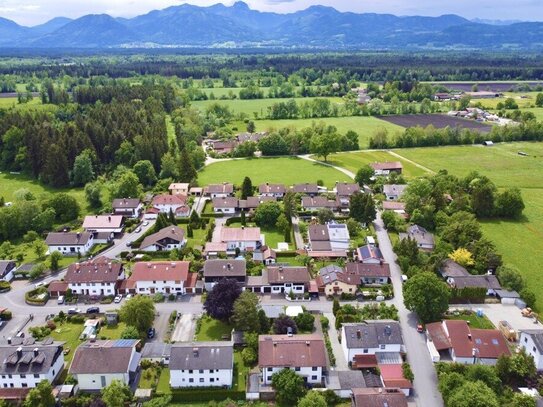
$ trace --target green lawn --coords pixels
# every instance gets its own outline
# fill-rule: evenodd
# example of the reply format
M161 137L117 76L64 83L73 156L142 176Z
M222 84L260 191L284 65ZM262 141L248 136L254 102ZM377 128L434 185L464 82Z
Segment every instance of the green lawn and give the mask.
M246 385L247 377L250 367L245 365L240 351L235 351L234 354L233 387L232 385L233 390L246 392Z
M170 370L171 369L165 368L161 370L161 374L160 374L157 386L157 393L168 394L170 393L170 383L169 385L170 377Z
M525 108L530 107L535 104L536 96L538 92L503 92L504 96L499 98L489 99L472 99L471 104L475 104L480 103L484 108L491 109L495 109L498 103L503 103L506 99L511 98L515 101L520 108ZM483 86L478 89L481 91L485 90ZM521 96L527 96L522 98Z
M329 125L335 126L340 134L344 134L351 129L359 134L359 145L361 149L369 147L369 140L377 130L382 129L388 130L389 136L393 136L396 132L403 132L404 128L374 117L352 116L354 117L336 117L320 119L303 119L281 120L259 120L255 121L256 131L265 131L273 129L279 129L285 127L292 127L297 129L301 129L311 127L312 123L317 123L321 121ZM239 123L238 128L241 131L245 126Z
M167 115L165 121L166 119L166 126L167 130L168 142L171 142L173 139L174 141L176 140L175 129L170 115Z
M204 315L201 320L201 326L199 331L196 337L197 341L220 341L225 339L222 339L223 335L230 335L233 328L232 325L216 320L206 315Z
M288 185L292 185L296 183L312 182L314 183L318 180L322 180L325 186L332 187L336 181L349 181L348 177L335 169L294 157L282 157L280 158L264 158L227 161L212 164L204 168L198 175L198 181L200 185L205 185L224 182L230 182L237 185L241 185L245 176L249 176L254 186L265 182L276 183L282 183Z
M495 329L495 327L489 319L485 316L481 317L477 316L475 312L470 315L457 315L447 316L446 319L453 320L462 320L467 321L472 328L479 329Z
M261 229L261 231L265 236L265 244L275 250L278 246L278 243L284 242L284 234L275 229ZM230 227L241 227L241 223L239 222L230 223ZM294 239L295 238L291 237L291 242L289 245L289 249L294 249ZM245 226L252 227L257 226L253 223L248 222Z
M329 163L349 170L356 174L358 169L364 165L374 162L397 161L401 161L404 168L402 173L408 178L412 178L422 176L428 173L426 171L405 160L399 158L386 151L363 151L359 152L349 152L333 154L328 159Z
M187 238L187 247L201 246L205 246L206 230L204 229L193 229L193 237L191 238Z
M543 108L525 108L527 109L522 109L522 111L528 111L533 113L538 121L543 121Z
M75 188L55 189L43 184L38 181L23 174L18 175L14 175L4 172L0 173L0 196L3 196L6 202L13 201L14 199L14 192L22 188L26 188L37 197L42 194L47 193L62 192L66 192L78 200L81 208L82 215L88 213L87 204L83 188Z
M451 173L458 176L464 176L472 170L476 170L492 179L499 188L520 187L526 207L523 218L519 221L499 220L485 221L481 222L485 236L492 240L503 257L504 263L516 266L524 276L528 287L537 296L537 309L543 309L543 282L540 271L543 260L543 201L543 143L533 142L521 142L517 143L500 143L492 147L464 146L407 149L397 150L398 153L435 171L446 169ZM516 153L520 151L527 152L529 156L521 156Z
M33 100L27 103L23 104L19 104L18 102L18 98L16 97L14 98L0 98L0 108L4 108L5 109L17 106L17 108L24 108L28 106L32 106L41 105L41 101L39 97L37 97L33 98Z
M268 113L268 107L269 107L277 103L286 102L292 99L290 98L275 98L273 99L268 98L264 99L240 100L241 99L228 100L215 100L195 101L190 104L204 113L208 107L213 104L218 103L229 107L234 114L239 114L241 113L247 115L249 119L254 119L255 115L261 118L266 117ZM343 102L341 98L333 97L328 99L333 103L342 104ZM299 103L315 99L313 98L292 98Z

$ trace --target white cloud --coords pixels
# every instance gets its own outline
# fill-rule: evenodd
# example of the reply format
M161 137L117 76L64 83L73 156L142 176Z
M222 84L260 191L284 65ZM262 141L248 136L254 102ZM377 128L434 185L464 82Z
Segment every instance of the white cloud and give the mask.
M543 18L541 7L541 0L515 0L514 7L510 0L480 0L476 2L469 0L308 0L246 0L251 8L255 9L285 13L303 9L316 4L331 6L343 11L386 13L401 15L437 15L453 13L470 18L497 19L526 19L530 20ZM39 24L57 16L76 18L86 14L95 13L107 13L113 16L130 17L146 13L152 10L187 3L203 6L208 6L220 0L90 0L83 1L73 0L0 0L0 15L26 25ZM236 0L221 0L223 4L231 5Z

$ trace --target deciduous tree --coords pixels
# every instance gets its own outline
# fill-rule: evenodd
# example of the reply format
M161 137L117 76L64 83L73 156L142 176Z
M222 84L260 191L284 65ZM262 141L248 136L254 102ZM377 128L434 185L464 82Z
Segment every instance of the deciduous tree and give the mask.
M282 209L279 203L271 201L265 202L259 205L255 212L254 219L255 223L259 226L265 228L273 228L276 224L279 217L282 213Z
M272 375L272 386L276 392L276 401L281 406L294 406L305 395L306 391L303 378L289 368L286 368Z
M138 178L140 183L145 186L151 186L157 183L157 177L155 169L152 164L149 160L140 160L134 165L133 170Z
M448 308L448 301L451 294L447 285L433 273L429 272L423 272L417 274L409 279L404 286L404 303L409 310L416 312L421 321L426 323L439 320Z
M245 200L249 197L254 195L253 187L252 182L250 178L246 176L243 181L241 188L241 199Z
M124 302L120 310L120 317L123 322L130 326L134 326L140 333L142 333L152 326L155 315L155 307L153 301L150 297L138 295Z
M233 312L231 320L236 330L239 330L249 332L260 332L259 307L259 300L257 296L250 291L243 291L235 301L233 307Z
M129 387L118 380L112 380L112 382L106 387L101 390L101 396L107 407L124 407L125 403L129 401L132 397L131 391Z
M300 399L297 406L300 407L327 407L327 402L323 395L319 392L312 390L307 393L304 397Z
M361 187L365 185L370 183L371 179L374 175L374 169L369 165L363 165L357 172L355 178L355 180Z
M24 407L52 407L56 405L55 399L52 393L52 387L50 382L46 380L43 380L38 383L36 387L30 390L23 404Z
M227 321L232 317L234 309L234 304L242 292L241 288L236 280L224 278L218 282L208 294L204 304L204 308L211 317L223 321Z
M288 328L292 328L293 333L297 333L297 326L294 320L288 316L284 314L282 314L277 318L276 318L273 325L273 329L274 333L279 334L287 334Z

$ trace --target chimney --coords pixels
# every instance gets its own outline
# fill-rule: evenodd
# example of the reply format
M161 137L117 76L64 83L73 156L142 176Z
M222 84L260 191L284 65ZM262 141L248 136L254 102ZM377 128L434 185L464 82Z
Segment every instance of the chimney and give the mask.
M10 337L8 337L7 340L8 345L11 345L12 343L12 338Z
M23 357L22 356L22 347L18 347L16 352L17 352L18 359L19 358Z
M147 268L151 268L151 264L149 261L147 264Z
M193 348L193 355L195 358L199 357L199 349L197 348Z
M357 331L357 338L360 339L361 339L361 332L359 328Z
M108 222L111 222L111 216L108 216Z
M34 356L38 356L39 350L38 348L34 348L33 351Z
M310 346L310 341L306 341L306 346L310 347L308 346Z
M77 239L80 239L81 233L79 232L77 232Z
M174 268L175 268L176 264L175 262L171 262L171 267Z
M470 333L468 333L468 338L471 342L472 338L472 334Z
M78 261L76 264L75 262L75 267L78 272L80 268L80 264Z
M226 270L231 270L232 268L232 264L231 263L227 263L226 268L228 269Z

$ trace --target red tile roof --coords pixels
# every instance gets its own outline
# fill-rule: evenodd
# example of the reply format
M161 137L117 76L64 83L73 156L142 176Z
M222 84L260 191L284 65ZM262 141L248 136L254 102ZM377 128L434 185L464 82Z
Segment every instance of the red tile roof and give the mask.
M158 195L153 198L152 205L183 205L187 202L187 197L184 195L180 195L160 194L162 195Z
M381 374L381 377L386 388L387 387L400 388L405 389L412 388L412 383L408 380L404 378L403 373L402 364L382 364L378 366Z
M377 367L377 358L375 354L358 354L354 356L352 366L353 364L353 369L369 368L373 368Z
M310 335L296 335L292 336L282 335L263 335L259 336L259 367L326 367L326 352L323 339L318 335L312 334Z
M387 389L379 388L352 388L354 402L353 407L382 407L386 406L391 407L408 407L407 399L404 393L400 389L386 388Z
M123 219L123 215L89 215L84 218L83 227L85 229L92 229L99 228L97 229L112 228L117 228L121 227Z
M186 281L188 278L190 261L177 261L175 262L137 262L134 266L130 280L137 281Z
M234 228L227 227L223 227L221 230L220 238L222 242L242 241L246 241L250 242L255 241L260 241L260 237L261 233L260 228L256 227Z
M375 162L370 164L371 167L375 170L399 170L403 169L403 166L401 162Z
M452 345L451 344L443 327L442 322L433 322L435 323L430 323L426 325L426 329L428 334L429 339L432 341L434 346L438 351L443 350L450 349Z
M69 266L64 279L65 282L70 284L79 283L112 283L117 281L122 271L122 264L110 262L95 263L90 261L79 263L74 263Z
M310 275L306 267L295 267L271 266L267 268L268 272L268 282L271 284L296 283L309 283L310 279Z
M346 273L356 275L360 277L389 277L391 276L389 264L388 263L378 264L356 263L350 262L345 265Z

